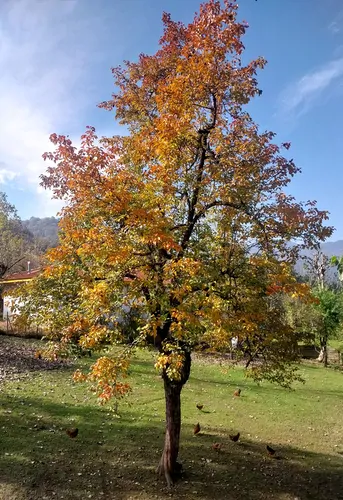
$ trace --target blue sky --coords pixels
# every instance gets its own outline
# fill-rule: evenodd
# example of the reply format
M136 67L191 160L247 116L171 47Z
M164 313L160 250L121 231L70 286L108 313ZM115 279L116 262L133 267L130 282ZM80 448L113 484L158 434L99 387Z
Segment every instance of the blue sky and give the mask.
M189 22L200 3L192 0L0 0L0 191L5 191L10 201L15 204L22 218L55 215L60 205L39 187L38 177L47 168L41 157L43 152L51 149L48 137L51 132L68 134L77 141L86 125L94 125L100 134L111 135L119 131L112 114L96 107L97 103L110 97L114 87L110 68L119 64L125 59L135 60L140 52L155 53L162 30L161 17L163 11L171 12L173 18ZM330 223L337 228L331 240L343 239L342 195L343 179L343 147L341 122L343 114L343 6L341 0L240 0L239 16L247 21L250 27L244 40L246 46L245 61L260 55L268 59L268 65L258 76L263 95L252 104L249 111L261 128L276 131L278 142L292 141L290 153L303 172L292 182L291 191L299 200L317 199L319 208L331 211Z

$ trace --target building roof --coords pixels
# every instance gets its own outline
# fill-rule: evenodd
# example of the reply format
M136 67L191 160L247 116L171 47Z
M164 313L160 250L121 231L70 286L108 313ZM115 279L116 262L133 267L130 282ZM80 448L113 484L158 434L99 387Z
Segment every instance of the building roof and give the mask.
M24 271L7 275L6 275L1 279L0 280L0 284L12 284L26 282L36 277L40 274L41 270L39 267L38 269L34 269L29 271Z

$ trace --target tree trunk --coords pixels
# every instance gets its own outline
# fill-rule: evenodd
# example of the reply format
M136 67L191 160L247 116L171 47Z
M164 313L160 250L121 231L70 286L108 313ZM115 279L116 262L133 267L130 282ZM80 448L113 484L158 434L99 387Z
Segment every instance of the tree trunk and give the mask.
M182 467L177 461L179 451L179 447L181 424L181 390L189 378L191 362L191 357L189 352L185 352L185 359L182 371L182 376L180 381L174 381L170 380L165 372L163 373L166 408L166 427L164 448L157 471L160 475L164 474L169 488L174 484L175 477L180 473Z
M323 348L321 348L319 354L317 358L317 361L321 363L322 361L323 363L324 356L324 352Z
M327 346L326 344L323 348L323 361L324 367L327 367L328 365L328 359Z
M328 362L327 343L327 339L326 337L322 337L320 340L321 348L319 355L317 359L318 361L323 363L324 367L326 367L328 366Z
M179 450L179 446L181 423L181 397L182 384L174 384L165 378L164 383L166 407L166 425L164 449L162 455L158 469L160 475L164 474L169 487L173 485L176 473L179 472L180 466L177 465L177 459Z

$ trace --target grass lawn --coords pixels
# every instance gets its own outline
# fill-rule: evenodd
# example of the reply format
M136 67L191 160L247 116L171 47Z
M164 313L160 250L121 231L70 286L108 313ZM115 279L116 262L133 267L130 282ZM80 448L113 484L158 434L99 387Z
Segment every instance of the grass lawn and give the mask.
M35 372L24 379L8 382L0 387L0 500L73 499L168 499L259 499L300 500L309 499L330 500L343 499L343 376L341 372L309 364L300 367L307 384L296 384L294 391L288 391L266 383L259 386L245 378L241 368L232 369L200 359L194 361L190 381L184 388L182 400L183 417L180 456L184 469L183 477L170 492L166 489L164 478L156 478L155 471L163 446L164 430L164 399L162 382L153 368L154 353L138 351L131 369L132 394L121 404L118 416L107 407L99 407L85 385L73 383L70 369ZM65 427L79 427L79 436L72 440L65 434ZM266 452L266 443L277 449L280 460L270 458ZM240 431L240 443L231 442L228 434ZM202 433L193 437L193 427L199 421ZM220 452L211 449L214 442L223 443ZM238 386L242 389L241 398L231 396ZM196 407L196 403L205 404L201 412Z

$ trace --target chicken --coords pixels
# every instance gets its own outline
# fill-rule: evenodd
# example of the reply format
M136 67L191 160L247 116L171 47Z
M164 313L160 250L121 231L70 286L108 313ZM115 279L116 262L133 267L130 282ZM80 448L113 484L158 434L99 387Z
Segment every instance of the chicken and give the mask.
M212 448L214 450L219 452L221 450L222 444L223 443L213 443Z
M174 469L176 473L181 473L183 468L182 464L178 462L175 462L175 466Z
M268 445L266 447L267 451L270 456L275 457L276 453L276 452L273 448Z
M200 431L201 430L200 425L198 422L194 427L194 432L193 430L194 435L197 435Z
M229 437L231 441L236 442L238 441L240 437L240 433L239 432L235 435L229 434Z
M66 431L67 435L71 438L76 438L78 434L78 428L72 428L70 429L66 429Z
M197 409L201 411L202 410L204 405L202 404L198 404L200 403L196 404Z
M241 389L239 388L235 390L233 394L234 396L239 397L241 394Z

